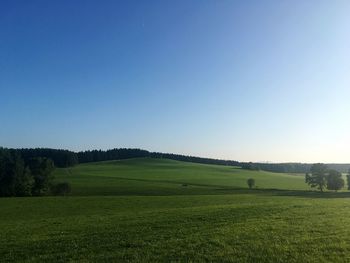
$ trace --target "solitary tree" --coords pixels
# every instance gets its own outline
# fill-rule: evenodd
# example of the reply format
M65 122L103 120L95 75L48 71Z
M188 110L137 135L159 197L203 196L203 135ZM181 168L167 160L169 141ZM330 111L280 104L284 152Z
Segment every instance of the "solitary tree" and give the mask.
M344 187L344 181L341 173L335 170L330 170L328 171L327 182L327 189L330 190L335 190L335 191L339 190Z
M307 173L305 177L305 182L314 188L314 187L318 188L322 193L323 191L327 184L327 173L328 169L327 165L319 163L317 164L313 164L310 170L311 172L311 174Z
M253 178L249 178L247 181L247 182L249 189L252 189L255 185L255 180Z

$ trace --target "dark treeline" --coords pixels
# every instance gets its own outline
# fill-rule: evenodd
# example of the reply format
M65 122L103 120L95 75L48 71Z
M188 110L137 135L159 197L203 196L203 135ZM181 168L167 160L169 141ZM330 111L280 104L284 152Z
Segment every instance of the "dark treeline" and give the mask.
M33 158L39 157L43 157L51 159L54 163L56 167L68 167L73 166L79 163L77 154L76 153L71 151L58 149L40 148L34 148L32 149L15 149L22 157L25 161L26 161Z
M237 166L244 168L242 169L256 170L260 170L283 173L305 173L310 171L312 164L298 163L263 163L241 162L230 160L225 160L199 157L167 153L151 152L140 149L116 148L108 151L98 150L86 151L77 153L79 163L93 162L134 158L142 157L159 158L163 158L181 161L197 163L222 165ZM350 167L350 164L328 164L329 168L344 173L348 171Z
M11 149L14 151L18 152L25 162L32 158L39 157L43 157L52 159L56 167L68 167L73 166L79 163L83 163L114 160L143 157L158 158L165 158L174 160L198 163L222 165L239 166L244 169L255 170L260 170L284 173L304 173L309 172L312 165L303 163L263 163L241 162L230 160L224 160L191 156L177 154L153 152L146 151L148 150L125 148L117 148L109 150L95 150L83 151L76 153L71 151L65 150L42 148L37 148L33 149ZM348 171L350 167L350 164L327 164L329 168L344 173Z
M231 161L215 159L190 156L175 154L152 152L140 149L117 148L109 150L105 151L99 150L86 151L77 153L79 163L94 162L100 161L117 160L123 159L144 157L157 158L163 158L181 161L184 161L198 163L208 164L227 165L238 166L239 162L235 161Z
M77 154L77 158L79 163L96 162L100 161L117 160L133 158L146 157L150 157L150 152L140 149L136 149L118 148L120 149L115 148L117 149L105 150L107 151L99 150L95 150L79 152Z
M155 158L163 158L181 161L197 163L208 164L225 165L236 166L240 166L240 163L236 161L207 158L190 156L175 154L164 153L152 152L154 153L150 153L150 157Z
M334 170L336 170L342 173L346 173L349 172L350 166L350 164L327 164L328 168Z
M312 164L300 163L254 163L248 162L250 163L240 163L240 165L243 169L254 170L261 170L273 172L284 173L305 173L309 172L312 166ZM344 173L348 172L350 168L350 164L327 164L330 170L331 169L336 170L342 173Z
M244 169L253 170L261 170L274 172L287 173L305 173L309 171L311 167L311 164L295 163L253 163L249 162L251 163L241 163L241 167Z

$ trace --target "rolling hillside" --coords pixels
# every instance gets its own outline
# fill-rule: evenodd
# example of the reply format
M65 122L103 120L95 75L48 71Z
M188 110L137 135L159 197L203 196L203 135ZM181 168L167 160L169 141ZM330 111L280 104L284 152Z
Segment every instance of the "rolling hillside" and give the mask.
M312 191L307 191L303 176L241 170L240 168L179 162L171 160L142 158L117 161L84 164L68 169L57 169L55 173L56 181L69 181L72 185L72 195L65 197L44 197L0 198L0 261L7 262L330 262L349 262L350 248L350 197L349 192L329 193L322 194ZM254 190L247 190L246 179L251 177L255 179L259 188Z
M65 168L57 169L55 175L58 181L69 181L72 185L73 195L161 195L184 194L217 194L226 192L233 189L247 188L246 180L249 178L255 178L257 189L307 190L308 188L304 181L304 176L269 172L244 170L238 167L197 164L164 159L140 158L124 160L92 163L79 165L73 168Z

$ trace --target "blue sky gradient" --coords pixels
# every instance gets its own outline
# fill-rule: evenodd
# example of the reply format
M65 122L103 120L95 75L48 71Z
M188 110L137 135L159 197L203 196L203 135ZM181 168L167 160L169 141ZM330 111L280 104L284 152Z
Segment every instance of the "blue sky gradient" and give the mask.
M138 147L150 150L247 161L350 162L350 34L350 0L273 1L30 1L5 1L0 1L0 145L7 147L49 147L79 150L121 147Z

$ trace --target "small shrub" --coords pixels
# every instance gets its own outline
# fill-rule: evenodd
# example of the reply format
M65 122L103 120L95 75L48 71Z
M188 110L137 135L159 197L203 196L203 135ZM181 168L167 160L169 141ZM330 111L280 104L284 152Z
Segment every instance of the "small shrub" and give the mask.
M252 189L255 185L255 180L253 178L249 178L247 181L247 182L249 189Z
M71 187L69 183L65 182L61 183L59 183L52 186L52 193L55 195L62 195L64 196L70 193L71 193Z

